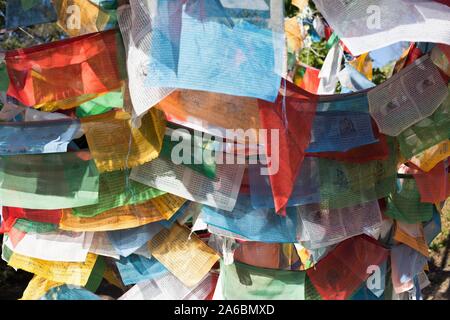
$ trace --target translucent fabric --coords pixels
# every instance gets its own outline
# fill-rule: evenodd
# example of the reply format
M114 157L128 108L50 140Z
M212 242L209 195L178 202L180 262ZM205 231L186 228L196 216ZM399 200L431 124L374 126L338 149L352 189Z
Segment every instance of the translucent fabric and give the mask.
M315 203L319 203L325 208L329 209L344 208L386 197L395 187L397 157L395 153L394 145L390 140L389 157L385 160L381 160L358 163L349 163L322 158L306 157L299 174L295 181L292 193L286 206L294 206ZM268 208L273 207L269 180L267 176L261 176L260 165L249 165L249 176L252 206L256 208Z
M390 158L385 161L373 161L357 165L344 163L325 159L319 159L320 187L320 203L324 206L330 208L343 208L386 197L390 193L394 190L396 174L396 158L395 154L390 153Z
M82 286L86 285L97 258L97 256L92 254L88 254L86 261L82 263L76 262L52 262L44 260L32 258L13 253L9 260L8 265L16 269L20 269L48 279L57 282Z
M379 297L378 297L369 290L366 283L363 283L361 286L348 300L364 301L371 300L385 300L383 295Z
M8 232L15 223L17 219L27 219L32 221L41 222L45 223L58 224L61 218L62 214L61 210L40 210L17 208L13 207L3 206L2 209L2 224L0 230L0 232Z
M426 241L429 246L435 238L441 233L442 229L441 215L440 214L436 208L435 206L433 209L433 214L432 219L424 224L424 236Z
M117 22L115 12L111 11L112 12L105 11L97 5L85 0L52 0L58 15L58 24L69 36L73 37L105 30L111 29L115 27Z
M406 67L382 84L371 90L368 93L370 112L377 124L381 132L391 136L397 136L409 127L426 118L432 115L444 101L448 95L448 91L447 86L437 68L427 56L416 60L415 62Z
M159 278L163 275L169 271L166 268L154 258L149 259L135 254L133 254L126 258L121 256L120 260L115 262L120 274L122 281L125 285L135 284L147 280L151 280L155 278Z
M152 199L147 202L141 204L118 207L104 212L96 216L87 218L83 217L78 217L72 214L72 209L67 209L63 210L63 214L59 226L61 230L78 231L111 231L138 227L153 222L168 219L184 204L186 200L169 194L166 194Z
M236 262L230 265L225 265L221 259L220 270L222 279L221 283L222 287L216 289L222 290L222 294L225 300L305 300L305 272L279 270L259 268Z
M230 211L234 208L241 184L242 178L245 168L245 164L217 164L216 179L210 179L199 173L184 166L180 166L175 164L170 160L159 157L159 158L133 169L129 178L158 189L171 193L189 200L216 207Z
M46 292L46 294L39 300L103 300L99 296L95 294L90 291L80 287L72 287L74 286L64 284L60 286L52 288Z
M110 241L112 245L118 254L123 257L127 257L129 256L143 246L164 228L157 222L153 222L136 228L125 229L113 231L109 231L107 234Z
M55 231L58 229L58 224L52 223L40 222L21 218L16 220L13 226L15 230L16 229L23 232L30 233L45 233Z
M92 205L75 208L72 209L72 214L81 217L92 217L114 208L131 205L144 203L151 199L159 196L165 193L165 192L155 189L129 179L129 171L112 171L114 172L101 173L99 179L99 192L98 203Z
M374 136L377 141L376 143L360 146L344 152L317 152L319 153L308 152L307 156L322 158L354 163L361 163L376 160L386 160L389 155L389 148L386 137L382 134L379 133L376 125L372 120L372 128L374 132Z
M5 25L6 29L14 29L20 27L24 27L57 21L57 16L51 0L8 0L6 7L6 18Z
M273 101L277 98L281 78L284 47L283 2L279 0L261 1L233 1L225 0L176 2L165 0L153 1L150 9L150 16L152 20L151 44L149 52L150 64L145 85L152 87L169 87L207 91L240 96L248 96Z
M314 120L310 143L305 152L315 152L346 151L364 145L371 144L377 142L373 134L370 115L367 113L328 111L326 112L317 112Z
M164 137L160 156L166 159L172 159L172 153L183 160L181 164L186 166L198 172L211 179L215 179L216 175L215 143L213 141L203 140L201 135L196 137L188 131L178 126L173 126L175 129L168 128ZM173 138L181 138L178 140L172 141ZM175 130L176 135L172 134ZM184 151L188 152L185 156ZM180 145L182 148L180 151Z
M312 67L304 65L299 65L296 70L294 77L294 83L301 88L307 91L312 93L317 94L318 89L320 81L319 76L320 70ZM296 17L294 20L296 25L298 25ZM297 32L300 33L300 30Z
M173 275L169 271L160 277L154 279L141 282L134 286L118 299L121 300L204 300L210 295L214 288L215 281L211 273L207 274L198 285L191 287L185 285Z
M308 269L306 272L315 288L322 298L328 300L344 300L350 297L368 277L367 268L374 265L379 265L388 258L389 251L378 244L378 242L364 235L355 237L348 239L341 243L315 266L315 268Z
M410 224L404 223L400 221L396 221L396 226L394 236L394 240L400 243L405 244L419 252L424 256L427 257L429 256L428 247L425 237L422 223Z
M268 161L268 171L274 202L275 211L282 214L294 189L294 185L302 164L305 155L305 151L309 144L311 137L311 131L316 111L317 103L317 98L293 85L285 82L286 86L284 95L279 95L275 103L269 103L261 100L259 103L261 127L268 130L267 135L267 140L263 143L266 147L266 154ZM272 143L276 140L278 155L273 149Z
M122 91L112 91L86 102L82 104L76 109L76 113L77 117L81 118L89 116L96 115L108 112L113 108L118 108L122 109L124 102L123 95Z
M11 82L7 94L27 106L31 106L35 108L41 108L45 111L53 111L57 109L70 109L109 91L117 90L122 87L125 76L120 60L121 54L119 45L120 35L117 31L112 30L105 32L101 32L22 49L7 51L5 58Z
M327 209L321 209L319 204L314 204L297 207L300 219L300 236L299 240L306 243L302 244L309 249L314 249L322 247L326 247L338 243L347 239L367 232L373 228L380 227L382 218L380 209L377 200L351 207L331 210Z
M407 178L399 178L397 181L397 191L388 196L388 206L384 214L394 219L408 223L424 222L430 220L433 214L433 204L429 203L424 203L420 201L420 194L415 181L413 177Z
M0 128L0 155L36 154L66 152L68 144L73 139L80 129L80 124L78 120L64 119L59 119L61 120L14 122L1 123Z
M293 244L268 243L247 241L241 242L234 252L234 261L260 268L291 270L302 270L304 266L302 264Z
M163 137L165 129L165 121L161 112L157 110L152 110L143 117L141 128L136 128L132 126L130 114L121 110L109 112L105 114L82 118L81 123L82 128L86 135L90 151L100 172L120 170L137 166L153 160L158 156L162 146Z
M392 278L393 285L394 289L397 294L407 291L413 288L414 286L413 278L422 271L427 263L427 258L408 246L403 244L394 246L391 250L391 256Z
M49 261L72 262L84 262L92 243L93 233L76 233L57 230L57 231L42 233L26 233L24 237L16 244L14 246L13 250L14 252L25 256Z
M401 153L406 159L410 159L414 156L437 144L450 138L450 95L444 102L430 117L426 118L405 130L398 137Z
M149 248L152 255L160 262L187 287L193 287L199 284L205 278L219 258L218 254L210 247L203 242L195 233L191 233L189 229L176 223L170 230L164 229L155 236L149 243Z
M414 170L412 173L417 185L420 195L420 202L439 203L445 201L450 195L450 176L448 170L448 160L438 163L433 169L426 173L420 170Z
M44 296L50 289L60 286L61 284L36 275L34 275L32 279L31 279L23 293L23 294L20 300L37 300Z
M143 84L149 71L149 52L152 45L152 22L150 18L150 13L146 0L137 0L131 1L129 5L123 5L118 8L117 16L125 50L127 62L128 80L129 93L134 112L137 116L141 116L149 109L155 105L171 93L175 89L169 88L164 88L159 85L155 87L148 87Z
M338 35L351 52L355 56L402 41L419 42L450 43L449 23L450 11L446 5L437 2L449 3L443 0L433 1L421 1L401 0L394 2L386 0L380 0L375 2L371 0L345 1L314 0L317 9L321 12L331 27ZM371 8L371 5L376 5L376 9Z
M33 209L56 209L77 207L98 203L99 177L97 169L88 152L71 152L69 153L59 153L36 155L23 155L4 157L0 157L0 198L1 205Z
M203 91L189 90L176 90L158 104L156 107L162 110L174 118L188 122L197 127L194 129L204 132L211 132L211 130L236 129L240 128L246 131L249 129L260 129L261 127L259 116L258 104L256 99L245 97L240 97Z
M411 162L425 172L429 172L436 165L443 160L447 159L450 155L450 140L446 140L428 149L413 157L410 161Z
M221 210L207 206L203 206L201 214L202 220L207 224L239 235L251 241L259 241L269 243L296 243L298 220L295 208L288 208L286 216L283 217L276 215L273 209L254 209L251 205L250 197L240 193L235 207L232 212Z

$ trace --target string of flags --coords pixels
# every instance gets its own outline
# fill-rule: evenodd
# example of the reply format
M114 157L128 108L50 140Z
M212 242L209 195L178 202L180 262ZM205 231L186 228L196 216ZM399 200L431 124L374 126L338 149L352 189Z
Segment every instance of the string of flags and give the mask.
M450 100L450 2L443 0L356 1L292 0L299 13L286 18L283 0L179 0L7 0L5 30L55 23L66 35L59 40L0 52L0 191L2 258L10 267L35 274L23 293L22 300L98 300L108 298L97 292L105 281L122 292L118 300L196 300L286 299L395 300L422 299L422 291L430 282L427 276L430 243L441 231L441 216L449 214ZM323 43L328 51L324 57L314 50L313 43ZM310 54L321 61L321 68L309 64ZM376 78L376 70L386 70L382 84Z

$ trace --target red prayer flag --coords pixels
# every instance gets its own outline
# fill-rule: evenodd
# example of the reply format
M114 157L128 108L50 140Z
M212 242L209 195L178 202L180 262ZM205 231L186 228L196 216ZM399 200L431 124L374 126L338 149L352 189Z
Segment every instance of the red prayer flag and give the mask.
M366 235L362 235L348 239L341 243L315 266L315 268L311 268L306 271L308 276L316 289L323 299L330 300L343 300L349 298L361 285L369 277L368 266L379 266L382 262L386 260L389 254L389 250L384 248L375 240Z
M121 54L118 40L120 36L116 29L104 32L100 32L40 45L28 48L14 50L6 52L5 59L10 81L7 94L15 98L25 105L39 108L51 104L50 109L62 108L67 109L107 92L121 88L124 76L119 59ZM56 108L54 104L60 104Z
M292 192L298 174L305 155L305 151L309 144L311 137L311 131L317 107L318 96L307 92L291 83L284 81L286 87L280 90L283 94L280 93L274 103L258 100L260 113L261 124L261 128L267 129L266 154L271 163L268 166L268 171L273 193L275 210L285 216L285 207ZM275 132L272 130L277 130L279 135L279 141L274 141L278 146L272 145L272 139ZM277 160L277 154L273 150L278 147L279 155ZM277 166L274 161L279 161Z

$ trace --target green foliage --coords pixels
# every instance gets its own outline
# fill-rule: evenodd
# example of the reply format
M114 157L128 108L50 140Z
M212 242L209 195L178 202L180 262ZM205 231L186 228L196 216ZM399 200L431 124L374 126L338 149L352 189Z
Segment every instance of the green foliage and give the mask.
M5 25L6 0L0 0L0 50L9 50L28 47L40 44L59 40L66 37L66 35L64 31L58 27L56 23L51 23L28 27L20 28L13 30L3 30Z

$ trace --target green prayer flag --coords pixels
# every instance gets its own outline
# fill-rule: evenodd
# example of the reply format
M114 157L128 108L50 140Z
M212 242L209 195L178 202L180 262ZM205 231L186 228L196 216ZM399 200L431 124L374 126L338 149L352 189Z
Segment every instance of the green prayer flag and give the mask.
M14 225L14 228L21 231L28 233L45 233L55 231L58 229L58 225L56 224L40 222L26 219L17 219Z
M65 153L40 154L7 156L0 157L0 205L33 209L55 209L70 208L94 204L98 202L99 174L93 160L87 160L82 157L90 155L85 152L69 152Z
M127 205L139 204L164 194L165 192L140 183L133 180L129 179L129 170L108 172L100 174L99 183L99 192L98 203L92 205L75 208L72 209L72 214L81 217L92 217L111 209Z
M222 283L223 297L228 300L305 300L305 282L306 272L302 271L291 271L271 269L260 268L236 262L230 265L225 265L222 259L220 265Z

